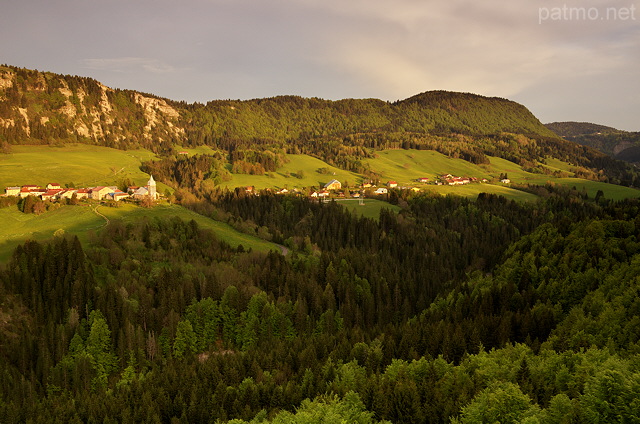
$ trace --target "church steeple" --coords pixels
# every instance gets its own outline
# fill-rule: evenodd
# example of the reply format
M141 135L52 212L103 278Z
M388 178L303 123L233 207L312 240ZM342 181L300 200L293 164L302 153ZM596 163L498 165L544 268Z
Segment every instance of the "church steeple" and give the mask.
M147 185L149 197L155 200L157 196L157 192L156 183L151 174Z

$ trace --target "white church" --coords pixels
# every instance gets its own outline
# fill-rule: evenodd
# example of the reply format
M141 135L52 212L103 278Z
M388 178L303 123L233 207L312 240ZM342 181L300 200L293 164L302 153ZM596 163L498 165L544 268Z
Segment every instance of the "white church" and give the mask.
M157 192L157 186L152 174L146 186L136 187L135 186L129 187L129 190L131 197L137 200L141 200L145 198L150 198L154 200L157 200L159 196Z

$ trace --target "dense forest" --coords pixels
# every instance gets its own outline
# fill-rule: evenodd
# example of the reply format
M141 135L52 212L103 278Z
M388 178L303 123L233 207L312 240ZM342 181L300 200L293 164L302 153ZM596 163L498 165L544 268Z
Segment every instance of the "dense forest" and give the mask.
M480 423L484 422L637 422L640 396L640 308L638 276L640 269L640 201L613 202L547 187L548 196L531 206L484 194L474 201L456 197L396 194L401 213L383 210L377 220L356 216L335 203L317 203L304 198L222 191L182 194L184 204L203 214L251 222L291 250L287 256L274 252L267 254L231 247L194 223L172 218L111 223L101 231L90 233L87 245L62 233L46 244L30 241L17 248L11 260L0 272L0 371L0 422L321 422Z
M503 157L534 172L550 156L573 164L579 176L626 185L638 185L638 172L630 165L560 137L541 124L524 106L504 99L435 90L392 103L374 99L326 100L293 96L187 104L133 91L111 89L91 79L0 65L0 151L7 153L17 144L89 143L124 149L148 148L159 157L140 168L176 191L169 198L194 211L280 245L281 250L265 253L227 244L210 231L175 217L112 220L101 229L89 231L81 240L58 230L49 242L26 240L0 268L0 422L208 423L516 423L640 423L640 198L617 202L558 185L519 187L539 196L537 203L520 203L484 193L473 199L390 189L387 199L399 213L384 207L376 218L363 217L334 202L318 202L309 198L221 189L230 172L257 175L279 169L291 152L312 155L338 167L366 175L364 161L383 149L430 149L477 164L488 163L488 156ZM0 207L44 214L50 213L41 201L0 198ZM176 149L210 145L212 154L179 155Z
M634 163L640 163L640 132L630 132L595 124L578 122L553 122L545 126L566 139L582 145L594 148L603 152L619 160Z
M223 161L234 173L259 174L275 170L285 162L287 153L302 153L312 155L340 168L363 174L367 171L362 159L373 157L377 149L416 149L435 150L446 155L479 164L488 162L488 155L501 157L535 171L548 155L586 169L581 176L624 185L637 185L638 172L630 166L596 150L565 140L546 127L523 105L501 98L492 98L466 93L431 91L392 103L374 99L346 99L337 101L289 96L249 100L215 100L206 104L177 102L134 91L111 89L90 78L56 74L0 65L0 150L9 152L12 144L42 144L87 143L122 149L146 148L164 157L176 154L176 146L209 146L223 154Z

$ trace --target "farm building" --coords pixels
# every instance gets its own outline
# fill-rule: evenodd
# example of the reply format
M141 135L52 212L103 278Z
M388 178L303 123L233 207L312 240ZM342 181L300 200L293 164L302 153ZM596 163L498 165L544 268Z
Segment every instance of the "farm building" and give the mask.
M334 179L329 182L325 184L323 188L326 190L338 190L342 188L341 184L338 180Z

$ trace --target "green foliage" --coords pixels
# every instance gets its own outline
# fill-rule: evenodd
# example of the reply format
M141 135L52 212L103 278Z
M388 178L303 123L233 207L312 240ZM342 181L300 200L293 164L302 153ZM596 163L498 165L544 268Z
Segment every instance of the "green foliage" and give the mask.
M529 420L539 414L539 410L533 406L529 397L521 391L517 384L510 383L494 383L486 389L479 393L469 404L462 408L460 420L456 421L462 424L501 423L508 423L537 422Z
M270 195L248 196L241 191L212 193L193 202L196 207L252 223L278 241L288 240L289 254L258 252L225 243L194 221L132 213L127 220L111 219L109 224L87 237L85 246L67 232L45 243L30 241L18 247L0 275L0 415L14 422L174 422L382 422L636 422L640 384L638 278L640 267L640 201L591 201L578 194L550 190L548 198L526 205L492 195L479 196L475 201L458 197L397 195L405 204L399 213L382 209L377 220L357 216L335 203L319 203L300 198Z
M278 414L270 420L264 420L260 416L250 421L236 420L229 421L228 424L241 424L245 423L250 424L267 422L273 424L300 424L307 423L311 424L336 423L341 422L359 424L387 423L387 421L381 421L375 420L373 414L367 411L358 394L353 392L349 392L341 399L335 396L325 396L319 397L313 400L305 400L295 413L286 412L282 412Z
M550 129L565 138L574 142L597 149L608 155L620 160L631 162L640 162L640 132L628 132L609 127L589 123L569 122L555 122L545 125Z
M197 337L189 320L183 320L178 323L173 348L173 356L178 359L183 359L187 355L195 353L197 348Z

